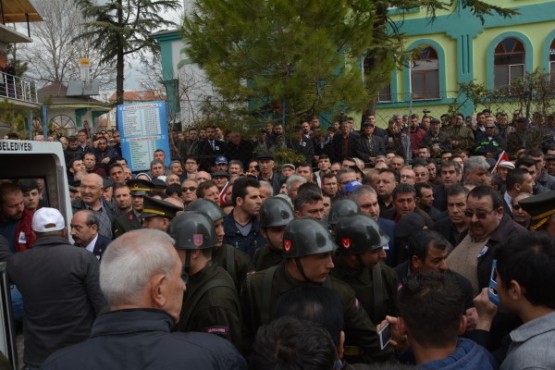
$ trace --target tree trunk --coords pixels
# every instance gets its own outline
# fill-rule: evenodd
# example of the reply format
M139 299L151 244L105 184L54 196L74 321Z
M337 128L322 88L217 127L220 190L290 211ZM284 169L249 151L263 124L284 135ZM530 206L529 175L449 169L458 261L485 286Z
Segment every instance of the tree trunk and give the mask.
M116 72L117 75L116 80L116 90L117 104L124 104L124 53L123 34L120 32L117 36L117 49ZM123 24L123 0L118 0L118 7L117 12L118 24L121 25Z

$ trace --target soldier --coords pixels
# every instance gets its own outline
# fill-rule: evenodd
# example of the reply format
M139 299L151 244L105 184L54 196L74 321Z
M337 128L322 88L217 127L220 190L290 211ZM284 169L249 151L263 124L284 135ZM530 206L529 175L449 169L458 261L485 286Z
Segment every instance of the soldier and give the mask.
M360 209L357 203L350 199L339 199L332 203L331 211L328 217L328 223L333 234L335 226L342 218L359 213Z
M263 202L260 212L260 224L262 236L269 242L255 252L254 261L254 266L256 271L260 271L275 265L279 265L283 259L283 236L286 226L294 219L293 214L293 209L287 201L281 198L273 197Z
M384 247L389 241L389 237L381 230L379 226L371 217L361 214L357 214L340 219L335 228L335 239L339 247L334 261L335 265L332 275L348 284L355 292L358 299L374 323L379 323L388 315L398 315L397 289L398 283L395 271L388 266L379 262L385 259L386 255Z
M345 321L346 343L345 352L347 360L351 362L371 362L388 360L392 354L391 349L380 350L375 327L355 296L355 292L345 283L328 275L334 266L332 259L332 254L337 247L327 229L317 220L310 218L300 218L292 221L285 230L283 246L285 260L280 264L265 270L248 275L241 292L241 300L243 307L245 340L251 342L259 326L269 323L274 315L280 296L297 287L307 284L323 285L332 289L340 296Z
M199 199L194 201L188 206L187 211L193 211L205 213L211 219L214 224L217 240L217 244L212 250L212 262L226 270L233 280L238 291L248 272L252 270L252 262L249 255L230 245L223 242L224 234L224 229L223 225L225 214L222 209L209 200Z
M133 185L133 188L129 187L132 185L116 185L114 192L114 197L116 201L116 204L120 210L121 214L116 218L113 224L113 236L116 238L128 231L138 229L142 227L140 210L135 208L135 197L141 197L141 205L143 204L142 197L147 193L138 185ZM131 180L134 181L144 181L142 180Z
M188 274L189 278L178 325L179 330L185 332L191 331L206 332L220 336L230 340L240 351L241 347L241 312L236 288L232 279L226 271L211 261L212 248L216 246L218 241L213 223L205 213L187 211L174 219L169 227L169 233L175 240L175 246L184 266L184 272Z
M144 206L142 214L143 221L142 222L144 228L153 229L157 229L165 232L168 230L170 223L177 214L184 209L163 200L161 200L145 196L144 199Z

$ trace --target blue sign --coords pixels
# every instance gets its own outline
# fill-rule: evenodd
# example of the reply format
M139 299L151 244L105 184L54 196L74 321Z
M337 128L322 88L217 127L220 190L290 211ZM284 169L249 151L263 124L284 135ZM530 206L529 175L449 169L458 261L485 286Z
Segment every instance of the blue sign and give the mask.
M153 159L154 150L161 149L166 153L166 161L165 165L169 166L171 156L170 152L168 132L166 102L164 101L151 101L149 102L127 103L117 106L118 122L118 128L121 138L122 155L127 160L129 168L134 172L150 170L150 163Z

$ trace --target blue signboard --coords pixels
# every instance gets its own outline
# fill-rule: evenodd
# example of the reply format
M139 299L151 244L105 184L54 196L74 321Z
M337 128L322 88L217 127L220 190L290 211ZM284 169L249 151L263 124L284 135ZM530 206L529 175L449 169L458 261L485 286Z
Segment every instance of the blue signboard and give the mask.
M154 151L161 148L166 154L166 166L169 166L170 155L167 122L166 101L151 101L149 102L127 103L117 106L118 122L118 127L121 137L122 156L127 160L129 168L134 172L150 170L150 163L153 158Z

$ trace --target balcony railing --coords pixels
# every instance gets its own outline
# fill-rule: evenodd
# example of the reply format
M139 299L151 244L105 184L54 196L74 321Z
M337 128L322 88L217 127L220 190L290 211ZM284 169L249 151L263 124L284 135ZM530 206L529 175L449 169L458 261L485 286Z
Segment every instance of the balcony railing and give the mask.
M38 104L37 90L35 81L30 79L22 78L4 72L0 72L0 99L4 99L4 97L32 104Z

